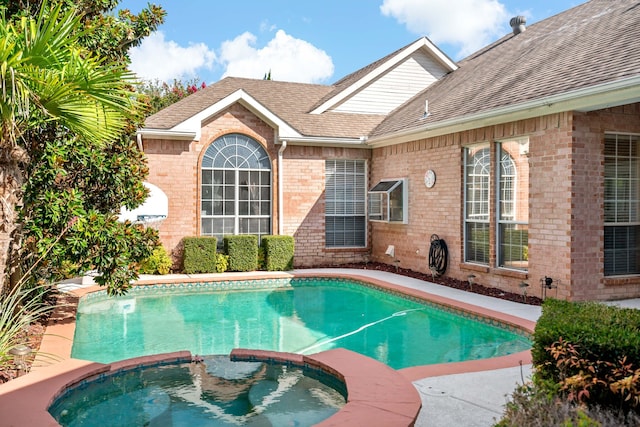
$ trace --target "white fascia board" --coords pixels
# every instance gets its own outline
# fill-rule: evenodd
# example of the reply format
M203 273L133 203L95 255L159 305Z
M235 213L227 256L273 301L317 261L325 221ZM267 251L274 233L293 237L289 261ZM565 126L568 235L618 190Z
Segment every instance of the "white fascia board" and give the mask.
M382 64L350 86L311 111L311 114L321 114L342 101L373 81L380 76L420 49L425 48L432 54L447 68L451 71L455 71L458 67L455 63L450 60L447 56L425 37L423 37L383 64Z
M222 99L186 120L173 127L170 131L181 132L190 132L195 133L194 140L200 140L202 124L205 120L236 103L240 103L270 125L277 129L280 136L300 137L301 135L297 131L243 90L239 89L226 97Z
M309 146L326 147L358 148L363 148L367 149L371 148L366 144L367 138L363 136L359 138L353 138L309 137L284 137L280 134L279 141L285 141L289 145Z
M424 37L418 41L422 41L427 49L447 68L451 71L455 71L459 68L455 62L454 62L426 37Z
M182 140L193 141L196 136L196 132L183 132L164 129L142 128L137 131L137 135L140 135L146 138L158 139L173 140Z
M420 139L439 136L473 129L488 126L568 111L579 111L584 112L598 110L632 103L640 102L640 75L630 78L598 85L519 104L507 106L480 113L468 115L438 122L429 123L430 119L438 118L436 114L430 115L425 121L425 125L414 129L369 138L367 144L373 148L393 145Z

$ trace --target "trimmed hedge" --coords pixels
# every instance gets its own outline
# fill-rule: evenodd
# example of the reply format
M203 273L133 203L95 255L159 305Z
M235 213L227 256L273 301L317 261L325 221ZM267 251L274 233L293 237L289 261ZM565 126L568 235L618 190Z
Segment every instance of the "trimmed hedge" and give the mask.
M228 271L234 271L241 272L254 271L258 269L258 237L255 235L229 235L224 237L224 251L229 257Z
M618 308L595 302L571 302L552 299L547 299L543 304L543 312L536 325L534 335L534 345L532 349L533 362L537 365L543 365L553 360L545 349L561 338L565 341L578 345L587 350L589 354L602 360L615 360L626 355L628 361L640 367L640 310ZM553 369L541 366L541 372L546 376L553 376Z
M213 273L217 271L217 239L214 237L188 237L183 239L184 247L184 270L186 274L207 273Z
M588 394L582 394L589 401L594 401L603 406L619 406L622 400L619 392L612 391L611 384L629 375L640 368L640 310L618 308L595 302L572 302L548 299L543 304L543 312L535 327L532 355L538 383L543 386L564 388L569 391L588 390ZM579 388L570 388L567 379L585 379L588 375L591 379ZM630 392L633 398L637 396L638 391L635 387ZM621 371L623 365L628 366Z
M274 235L263 236L261 246L264 250L265 262L265 269L268 271L283 271L293 269L294 249L294 239L292 236Z

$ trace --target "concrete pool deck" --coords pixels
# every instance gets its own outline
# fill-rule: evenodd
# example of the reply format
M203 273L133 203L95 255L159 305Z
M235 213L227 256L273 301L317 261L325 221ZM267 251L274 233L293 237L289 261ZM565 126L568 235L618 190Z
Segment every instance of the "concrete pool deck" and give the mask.
M503 357L466 362L408 368L398 371L411 382L419 393L422 403L422 408L414 424L420 427L434 427L454 425L477 426L490 426L500 417L509 395L517 385L530 376L531 368L530 351ZM336 269L305 269L282 273L254 272L250 273L227 273L212 275L170 275L157 277L149 276L141 277L140 284L199 281L213 277L217 280L252 280L266 278L301 276L333 276L365 279L369 282L431 300L435 302L498 319L508 324L531 331L541 311L540 307L532 306L479 295L391 273L373 270ZM66 367L74 369L83 365L82 361L70 359L71 346L74 328L74 312L68 312L66 317L49 326L40 351L56 358L39 358L31 373L19 380L25 381L30 377L46 383L46 373ZM80 295L98 289L89 283L78 282L64 283L64 290ZM7 406L4 384L0 389L0 405L3 409L0 426L9 425L6 408L18 409L21 405Z

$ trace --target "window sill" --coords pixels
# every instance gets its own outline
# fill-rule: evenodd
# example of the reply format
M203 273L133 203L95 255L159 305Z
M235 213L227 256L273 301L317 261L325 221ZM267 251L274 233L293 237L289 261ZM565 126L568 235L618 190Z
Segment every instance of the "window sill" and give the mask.
M619 286L632 285L636 285L640 283L640 275L627 275L623 276L608 276L604 278L604 286Z
M515 278L519 279L524 280L528 279L528 272L522 271L513 270L501 268L490 268L489 266L477 264L465 263L461 263L460 266L461 270L465 271L471 271L483 273L488 273L500 276ZM640 276L638 279L640 280Z
M370 248L364 247L325 247L325 251L328 252L354 252L359 253L368 252Z
M490 271L489 267L485 265L466 263L461 263L460 266L461 270L465 270L478 272L487 273Z
M513 270L502 268L493 268L492 270L491 268L491 273L497 275L506 277L515 278L523 280L527 280L529 276L528 277L528 272L524 271Z

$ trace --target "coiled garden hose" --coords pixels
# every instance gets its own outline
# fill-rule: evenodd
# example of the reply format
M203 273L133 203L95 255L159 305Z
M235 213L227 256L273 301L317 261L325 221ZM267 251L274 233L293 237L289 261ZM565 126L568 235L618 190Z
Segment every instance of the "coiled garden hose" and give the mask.
M440 239L438 235L434 234L431 237L431 243L429 253L429 268L434 274L439 276L444 274L446 270L448 262L448 251L447 246L444 240Z

